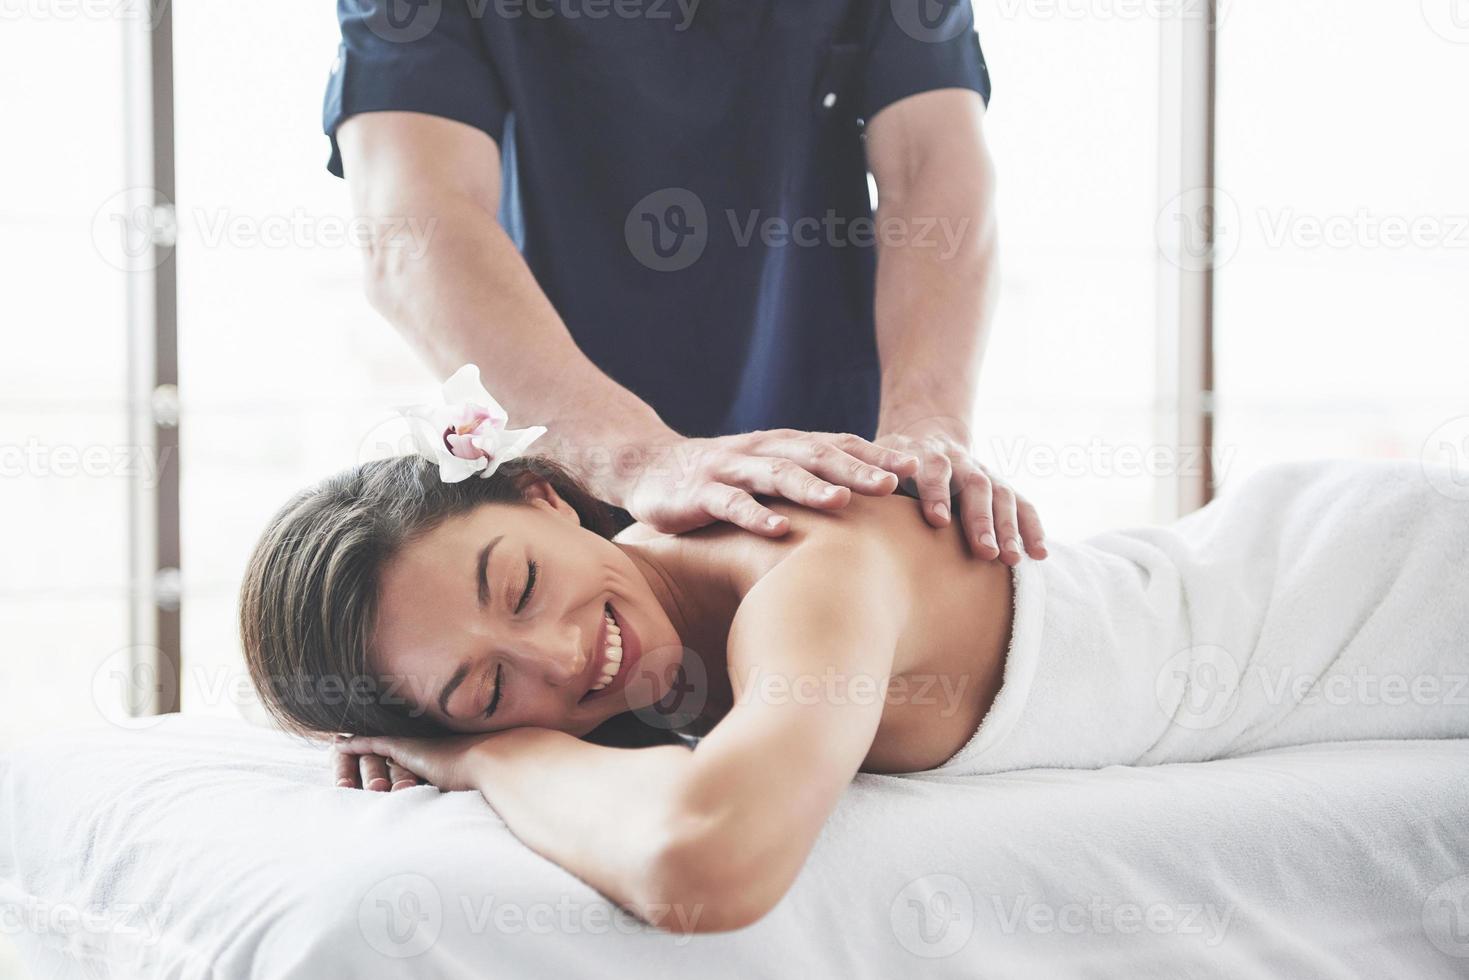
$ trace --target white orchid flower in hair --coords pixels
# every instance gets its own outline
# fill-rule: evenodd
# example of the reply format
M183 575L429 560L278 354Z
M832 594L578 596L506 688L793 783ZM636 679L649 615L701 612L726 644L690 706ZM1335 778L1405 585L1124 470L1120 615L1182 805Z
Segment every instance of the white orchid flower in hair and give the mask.
M397 410L408 421L416 451L421 457L438 464L441 481L455 483L477 474L482 478L492 475L500 464L523 454L528 446L547 431L545 426L532 426L521 429L507 429L508 414L482 385L477 365L469 363L457 370L442 386L443 406L421 405L401 407Z

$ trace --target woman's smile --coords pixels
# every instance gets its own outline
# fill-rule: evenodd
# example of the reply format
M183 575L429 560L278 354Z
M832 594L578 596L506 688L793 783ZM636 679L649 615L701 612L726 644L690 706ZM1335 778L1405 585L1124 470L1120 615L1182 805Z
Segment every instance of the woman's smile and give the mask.
M641 655L641 645L629 621L609 602L604 606L602 627L597 638L591 670L592 682L577 703L584 703L617 693L625 688L629 678L635 676L635 669Z

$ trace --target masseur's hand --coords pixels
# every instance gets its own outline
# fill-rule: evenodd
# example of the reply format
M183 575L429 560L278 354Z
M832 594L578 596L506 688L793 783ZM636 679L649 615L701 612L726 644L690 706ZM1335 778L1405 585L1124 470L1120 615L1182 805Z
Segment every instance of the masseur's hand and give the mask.
M712 438L675 439L669 444L645 447L646 467L621 505L636 519L666 533L680 533L719 521L727 521L764 536L777 537L789 531L789 522L758 502L752 494L775 496L818 509L838 509L848 504L852 491L872 496L891 494L902 479L918 472L919 460L907 451L880 447L856 435L776 429Z
M336 785L346 787L357 787L377 791L398 790L417 785L420 779L445 791L473 789L473 757L475 748L495 735L492 733L438 738L420 738L377 736L338 736L334 742Z
M941 416L904 425L901 430L879 433L876 444L919 456L921 467L914 481L924 516L933 527L945 527L951 522L950 501L957 494L963 532L973 554L988 561L997 558L1011 567L1021 561L1022 549L1034 559L1045 558L1044 532L1035 508L972 456L965 428Z

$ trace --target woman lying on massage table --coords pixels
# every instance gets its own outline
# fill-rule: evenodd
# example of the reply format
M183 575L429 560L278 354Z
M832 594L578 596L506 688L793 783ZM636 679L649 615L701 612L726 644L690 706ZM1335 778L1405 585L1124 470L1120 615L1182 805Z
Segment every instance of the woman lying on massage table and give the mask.
M762 918L791 886L836 802L856 774L937 771L961 777L1016 768L1199 761L1289 744L1336 739L1469 737L1463 678L1469 627L1469 496L1436 491L1450 475L1403 464L1303 464L1269 469L1173 526L1111 533L1015 566L974 560L956 527L930 528L909 499L854 496L845 509L827 512L768 501L792 523L789 535L769 540L721 524L673 537L636 524L609 539L604 510L566 470L533 455L503 461L489 478L442 483L432 462L413 456L362 464L298 495L273 519L253 555L242 592L242 637L252 677L266 704L289 729L339 738L339 785L479 791L520 840L650 923L691 923L697 932L739 928ZM674 735L702 736L693 752Z

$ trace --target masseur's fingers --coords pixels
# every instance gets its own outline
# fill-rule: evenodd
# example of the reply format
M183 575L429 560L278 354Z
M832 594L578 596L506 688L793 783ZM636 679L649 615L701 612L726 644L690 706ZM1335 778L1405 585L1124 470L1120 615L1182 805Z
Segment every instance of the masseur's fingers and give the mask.
M994 481L992 490L993 510L997 535L1001 549L1000 560L1009 566L1017 565L1022 556L1018 525L1017 498L1012 488L1002 482Z
M850 499L850 491L845 487L826 482L808 471L803 465L781 456L753 456L741 455L728 458L714 473L715 478L750 494L762 494L781 497L807 506L822 507L841 507Z
M992 484L989 476L976 466L966 465L956 469L955 480L959 487L958 500L965 537L973 553L984 560L993 560L1001 554L996 536L992 505Z
M717 483L709 483L697 492L697 502L704 511L713 518L731 523L758 534L772 537L781 535L788 529L789 523L785 518L759 503L748 493L736 487Z
M919 458L911 453L879 445L852 434L838 434L836 445L853 456L892 472L901 479L910 477L918 472L920 465Z
M389 759L387 763L388 775L392 791L413 787L418 784L418 779L413 773Z
M1031 557L1038 560L1047 557L1048 551L1044 542L1045 533L1036 508L1023 498L1018 498L1018 518L1020 530L1027 552Z
M803 465L812 472L832 482L868 494L879 495L888 493L898 485L888 478L890 474L900 480L917 474L920 466L919 458L909 452L878 445L852 433L805 432L797 430L775 430L759 433L754 451L767 456L783 456Z
M915 477L915 482L924 515L930 525L936 527L946 527L952 518L950 511L951 485L953 473L952 464L947 451L935 443L924 442L920 444L919 453L921 468Z
M759 443L760 460L768 466L772 457L784 458L800 468L797 475L810 478L798 482L798 497L781 489L767 490L757 486L746 487L756 493L776 493L809 506L844 505L849 498L846 494L828 492L844 487L866 495L887 495L897 489L901 478L911 475L918 470L919 460L910 454L875 446L857 436L848 434L803 433L793 438L774 438Z
M390 788L391 784L388 778L386 761L379 755L367 754L360 757L361 784L364 789L372 791L386 791Z
M339 787L352 788L360 788L359 779L359 768L358 757L333 748L333 765L335 785Z

